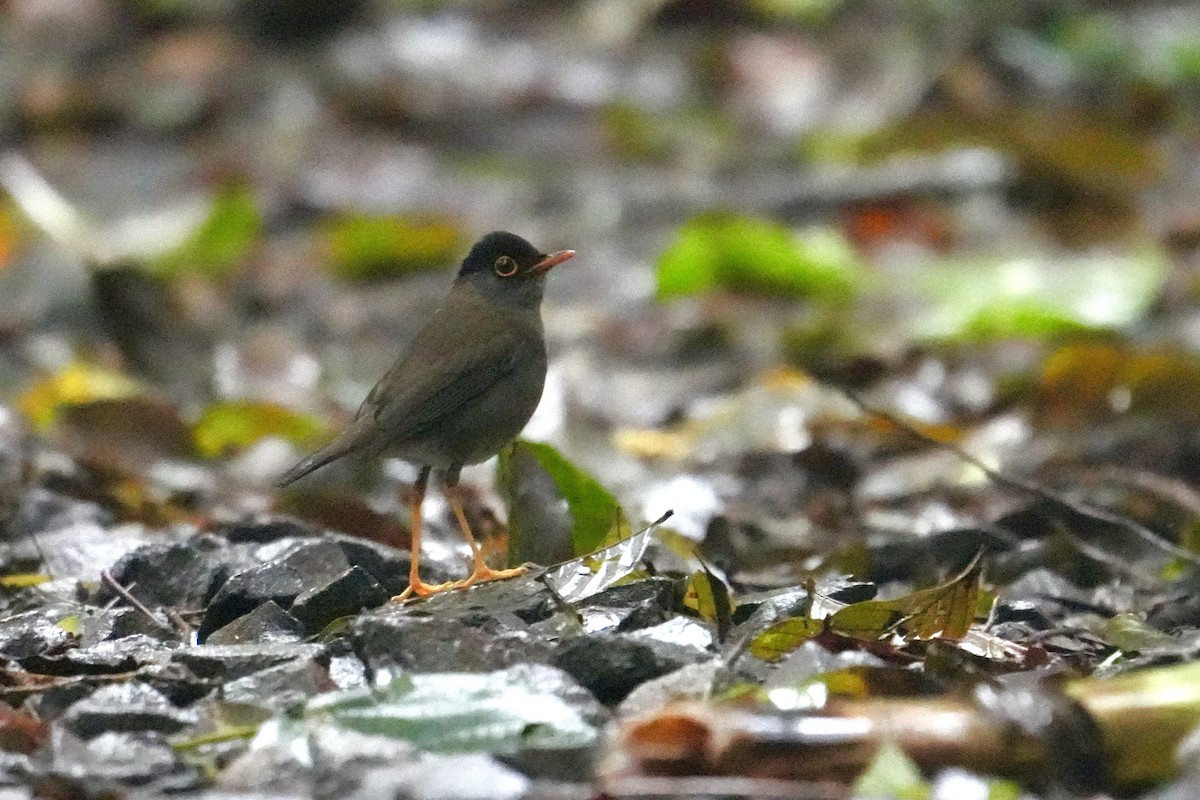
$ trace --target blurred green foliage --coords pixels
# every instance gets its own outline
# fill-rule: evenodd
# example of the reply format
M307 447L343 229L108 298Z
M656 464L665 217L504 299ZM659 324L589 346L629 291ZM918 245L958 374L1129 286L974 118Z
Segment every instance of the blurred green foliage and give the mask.
M865 270L862 262L846 240L835 231L823 229L799 235L783 225L763 219L718 212L695 217L679 229L674 240L660 256L657 267L657 292L660 299L704 293L719 290L788 297L819 298L832 301L849 299L863 281Z
M437 216L381 215L349 212L331 220L323 227L329 254L328 269L336 278L349 281L377 280L398 277L416 270L443 268L455 263L463 238L459 224L453 219Z
M189 272L196 272L213 279L222 279L244 264L252 248L261 236L263 225L262 217L252 188L246 184L236 183L223 187L214 195L209 215L199 228L177 246L155 260L152 264L156 271L171 276Z

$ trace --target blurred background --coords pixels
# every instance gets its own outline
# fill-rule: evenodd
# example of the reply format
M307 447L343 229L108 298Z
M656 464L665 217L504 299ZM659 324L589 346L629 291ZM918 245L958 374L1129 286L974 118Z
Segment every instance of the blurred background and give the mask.
M77 460L75 468L42 464L62 484L87 485L127 517L171 517L171 508L247 511L272 505L271 479L348 417L442 294L470 242L489 229L511 229L546 251L571 247L580 255L550 279L544 311L553 363L545 397L527 435L554 443L614 491L636 519L674 508L679 531L698 539L717 512L836 531L842 506L821 509L820 483L855 484L883 527L902 511L934 531L981 510L944 501L887 507L927 486L980 479L953 461L892 459L859 476L852 406L831 385L861 390L874 402L971 446L997 465L1032 471L1058 459L1136 462L1168 474L1197 479L1194 391L1200 388L1200 282L1200 8L1188 2L913 0L490 0L4 0L0 23L0 399ZM368 467L328 478L372 487L370 514L394 511L397 465L380 478ZM486 488L491 467L479 467L467 479Z

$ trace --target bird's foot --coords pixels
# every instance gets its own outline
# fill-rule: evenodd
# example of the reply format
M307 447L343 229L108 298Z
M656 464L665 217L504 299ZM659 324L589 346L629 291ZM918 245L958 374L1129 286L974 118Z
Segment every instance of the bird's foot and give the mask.
M408 587L398 595L392 597L392 602L403 602L414 596L423 597L448 590L454 588L462 583L461 581L451 581L438 584L429 584L422 581L419 578L411 581Z
M524 565L509 569L495 570L480 562L476 564L474 572L466 579L458 583L456 588L465 589L475 584L512 578L522 575L528 570L528 566Z

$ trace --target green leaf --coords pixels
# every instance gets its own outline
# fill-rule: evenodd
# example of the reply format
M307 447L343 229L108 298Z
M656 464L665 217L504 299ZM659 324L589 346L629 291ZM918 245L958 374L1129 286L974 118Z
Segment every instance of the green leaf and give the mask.
M885 740L865 772L861 774L855 783L853 797L865 800L871 799L886 800L924 800L930 796L931 788L912 759L893 741Z
M911 639L925 639L936 638L960 639L966 635L975 616L982 569L979 556L960 574L946 583L890 600L870 600L852 604L838 610L827 619L829 629L858 638L876 639L894 633L900 633Z
M399 276L417 270L446 267L454 261L462 239L459 227L453 220L439 217L413 217L397 215L348 214L336 218L325 226L329 255L328 268L335 277L349 281L373 280Z
M152 265L157 271L170 275L192 272L197 272L215 279L223 278L245 263L251 248L258 240L262 227L262 220L253 191L248 185L237 183L221 188L214 197L207 220L181 244L161 257Z
M771 221L722 213L711 213L694 218L679 230L674 241L660 256L657 269L658 295L660 299L705 293L717 289L767 295L844 300L854 292L864 275L864 268L849 244L834 230L814 230L800 237L787 227Z
M549 444L519 440L501 453L497 467L497 482L508 509L510 563L521 563L538 550L537 538L547 536L541 509L566 506L572 555L579 556L594 552L606 544L618 541L629 534L629 525L617 500L592 477L571 463Z
M578 710L544 687L547 681L544 667L522 665L490 673L443 673L404 675L383 686L330 693L310 701L302 711L305 725L332 725L359 732L407 741L421 749L438 753L469 752L515 753L523 750L547 748L562 749L586 746L595 740L599 731Z
M825 628L825 621L807 616L786 619L773 624L753 639L748 648L749 652L757 658L767 661L778 661L808 640L820 634Z
M215 458L231 450L243 449L268 436L279 436L301 447L312 446L325 432L325 424L313 415L305 414L272 403L245 401L216 403L208 407L192 430L197 450L206 457Z
M684 591L683 604L702 618L716 623L720 641L732 626L732 614L735 607L726 584L704 565L704 569L692 573L687 580Z

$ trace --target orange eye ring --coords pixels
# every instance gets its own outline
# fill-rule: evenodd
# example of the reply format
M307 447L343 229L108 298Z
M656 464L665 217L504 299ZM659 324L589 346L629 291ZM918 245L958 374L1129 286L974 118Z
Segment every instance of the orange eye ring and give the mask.
M515 260L508 256L501 256L495 261L494 270L499 277L506 278L512 277L518 272L518 265Z

